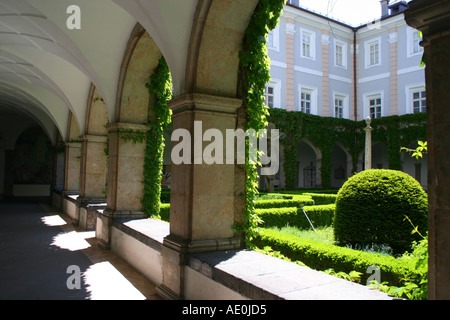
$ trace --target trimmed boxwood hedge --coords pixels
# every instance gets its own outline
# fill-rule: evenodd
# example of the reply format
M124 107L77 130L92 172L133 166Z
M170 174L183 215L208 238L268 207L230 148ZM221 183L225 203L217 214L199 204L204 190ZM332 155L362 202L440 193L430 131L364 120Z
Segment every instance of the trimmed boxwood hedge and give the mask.
M381 271L381 282L387 281L390 285L401 286L403 278L409 277L413 274L417 274L413 261L398 260L391 256L386 256L349 249L330 244L323 243L286 234L273 230L261 228L261 233L253 240L254 244L261 248L268 246L295 261L300 261L309 267L316 270L325 270L332 268L337 271L349 273L354 270L362 273L361 279L362 283L366 283L367 279L371 274L366 273L369 266L378 266Z
M316 193L315 193L305 193L302 195L309 196L314 200L316 206L317 205L324 205L333 204L336 202L337 194Z
M161 220L168 222L170 221L170 203L161 203L160 206L160 212Z
M292 207L299 207L302 205L314 205L314 200L311 199L313 198L307 197L295 197L292 199L278 199L260 200L256 201L255 206L255 208L259 209L262 208L271 208Z
M361 172L349 178L344 184L338 193L334 225L335 239L339 245L359 245L363 246L375 244L382 245L389 245L393 250L395 254L401 254L411 249L412 242L421 240L419 234L412 234L413 226L405 219L406 215L423 235L427 232L427 222L428 204L427 195L418 182L411 176L401 171L382 169L373 169Z
M257 215L263 220L262 227L283 227L287 225L297 227L302 229L311 227L301 208L293 207L281 207L283 208L278 208L256 209ZM334 217L335 205L330 203L329 205L309 206L304 206L303 208L311 221L314 227L321 227L332 226Z

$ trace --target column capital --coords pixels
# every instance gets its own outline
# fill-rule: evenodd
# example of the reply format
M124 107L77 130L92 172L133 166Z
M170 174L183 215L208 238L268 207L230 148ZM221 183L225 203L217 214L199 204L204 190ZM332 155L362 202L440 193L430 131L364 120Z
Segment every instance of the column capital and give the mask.
M285 33L289 35L294 35L296 33L295 28L295 24L293 23L288 23L287 21L285 28Z
M388 40L390 44L396 43L398 40L398 32L396 31L394 31L390 33L389 34Z
M72 140L73 141L69 141L65 142L65 146L69 148L81 148L81 139L80 141L76 141Z
M168 105L175 115L176 114L185 111L206 111L219 113L232 114L236 114L237 109L242 106L242 100L240 99L211 95L205 94L194 93L190 94L185 94L177 97L171 100Z
M128 123L119 122L115 122L108 125L107 128L108 133L116 133L120 130L123 129L127 130L144 131L148 131L148 126L144 124Z
M324 32L321 36L321 43L322 45L326 45L326 46L330 44L330 38L329 34L325 33Z
M85 135L81 137L81 141L82 143L84 142L101 143L107 143L108 138L107 136L99 135Z
M424 39L423 44L425 47L429 41L436 37L444 35L443 33L450 33L450 2L446 0L415 0L409 3L409 9L405 13L405 21L410 26L421 31Z

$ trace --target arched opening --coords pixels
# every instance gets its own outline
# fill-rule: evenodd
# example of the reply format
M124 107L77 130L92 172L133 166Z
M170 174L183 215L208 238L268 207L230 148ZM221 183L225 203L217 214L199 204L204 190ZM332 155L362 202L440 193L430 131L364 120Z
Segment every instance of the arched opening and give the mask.
M351 173L352 165L351 158L344 148L340 144L335 144L333 148L332 157L331 183L331 187L336 188L340 188L347 179Z
M49 138L40 126L33 126L23 131L17 139L13 152L9 154L5 168L5 172L12 173L12 197L49 197L51 185L53 181L53 167L54 163L53 152L53 147Z
M412 157L410 153L403 152L401 156L402 162L402 171L406 172L417 180L422 186L426 191L427 187L427 181L428 163L427 165L428 158L426 153L423 153L423 158L418 158ZM417 140L409 144L406 148L412 149L416 149L417 145Z
M320 169L318 166L318 158L316 150L313 145L303 139L302 141L298 142L296 146L297 150L297 165L298 171L297 176L297 180L296 184L298 188L314 188L320 185Z
M372 146L372 168L375 169L387 169L389 168L389 164L387 148L384 144L380 143L374 143Z

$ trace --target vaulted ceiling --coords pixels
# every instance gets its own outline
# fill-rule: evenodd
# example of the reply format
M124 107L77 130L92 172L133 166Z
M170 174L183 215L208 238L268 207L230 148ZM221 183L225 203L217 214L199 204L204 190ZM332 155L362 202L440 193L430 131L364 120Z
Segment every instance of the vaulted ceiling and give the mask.
M67 122L69 111L73 112L81 130L84 129L86 106L91 82L95 85L105 101L110 121L114 115L117 85L123 55L132 30L138 21L147 30L166 58L172 73L175 93L184 88L187 53L191 30L197 4L197 0L21 0L0 0L0 125L15 115L17 119L26 117L37 121L55 142L58 131L65 140L67 132ZM70 5L77 5L81 10L81 29L70 30L66 23L71 14L66 11Z

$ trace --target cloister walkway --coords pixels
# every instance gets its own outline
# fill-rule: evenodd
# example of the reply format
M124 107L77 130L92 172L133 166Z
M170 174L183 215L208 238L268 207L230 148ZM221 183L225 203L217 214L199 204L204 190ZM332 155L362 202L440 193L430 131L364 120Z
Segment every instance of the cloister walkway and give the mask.
M0 202L0 300L98 300L125 300L129 299L138 300L159 300L155 290L155 286L111 251L105 251L98 247L94 232L79 231L67 218L54 211L50 206L34 202Z

